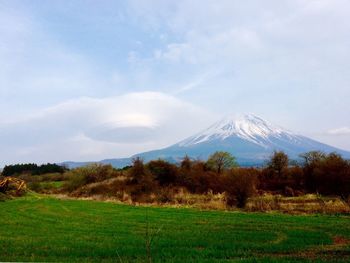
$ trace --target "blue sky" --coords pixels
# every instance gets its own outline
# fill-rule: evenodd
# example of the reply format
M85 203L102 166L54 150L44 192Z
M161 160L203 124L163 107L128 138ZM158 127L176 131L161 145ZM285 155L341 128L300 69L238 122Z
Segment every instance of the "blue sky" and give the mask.
M0 164L23 162L57 162L67 160L94 160L116 157L125 157L138 152L166 146L193 134L225 115L240 113L253 113L281 126L326 143L345 149L350 150L350 51L350 2L346 0L273 0L168 1L164 0L110 1L105 0L65 1L30 1L0 1Z

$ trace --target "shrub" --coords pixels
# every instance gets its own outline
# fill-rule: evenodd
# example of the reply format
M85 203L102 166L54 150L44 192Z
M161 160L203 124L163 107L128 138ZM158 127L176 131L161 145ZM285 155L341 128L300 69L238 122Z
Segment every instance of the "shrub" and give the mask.
M279 173L274 170L269 166L263 169L259 177L259 189L270 191L276 191L284 194L286 188L289 188L301 190L304 189L305 180L304 179L304 173L302 168L298 166L286 167L283 168L280 173Z
M257 177L257 170L250 168L237 168L227 172L225 177L224 182L226 190L226 203L228 206L232 206L236 205L240 208L244 208L246 204L248 198L255 193Z
M178 170L176 166L167 162L163 160L159 159L159 160L149 162L147 165L148 170L151 172L157 182L158 182L160 186L167 186L177 184Z
M114 177L116 177L120 174L110 165L93 164L86 166L77 168L70 171L65 174L68 179L63 188L70 192L84 185L88 184L102 181Z
M157 201L160 203L166 203L173 202L174 200L174 196L175 194L173 189L171 188L162 188L158 191L157 196Z
M49 173L47 174L43 174L41 177L42 181L63 181L67 179L67 178L66 174L58 173Z
M154 177L143 163L143 162L144 161L139 158L137 158L133 160L133 165L129 170L128 172L130 188L131 188L130 194L133 201L140 201L140 200L144 201L148 200L148 195L150 194L156 189L157 185L154 179Z
M293 197L295 195L294 192L293 188L286 186L284 192L285 195L291 197Z
M190 192L195 193L205 193L211 190L216 193L222 191L222 186L221 179L222 175L212 171L208 169L207 164L201 161L196 161L191 163L191 169L186 169L180 168L179 175L181 179L181 185L186 187Z
M67 180L63 186L63 189L66 191L71 192L86 184L87 182L85 177L81 174L79 174L75 172L70 172L69 178L68 182Z
M339 155L335 153L331 153L327 155L323 153L317 152L311 152L303 155L305 160L304 165L304 169L306 184L307 189L311 192L317 192L326 195L340 195L345 201L350 194L350 166L349 162L345 160Z
M41 192L42 188L40 182L32 182L28 184L28 188L33 191L38 193Z

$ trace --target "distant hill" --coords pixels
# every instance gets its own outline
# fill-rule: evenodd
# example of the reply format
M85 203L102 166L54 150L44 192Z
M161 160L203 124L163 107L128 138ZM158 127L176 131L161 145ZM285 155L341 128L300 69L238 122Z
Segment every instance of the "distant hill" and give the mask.
M143 158L146 162L151 160L160 158L165 159L171 162L178 162L186 155L195 159L207 159L209 155L216 151L225 151L229 152L236 157L239 164L243 166L262 165L269 157L273 151L278 150L283 151L289 155L291 159L297 159L300 154L306 152L316 150L322 151L327 153L336 152L340 154L345 158L350 158L350 152L333 147L292 132L270 123L252 114L248 114L237 117L227 117L215 123L211 126L203 131L180 142L166 148L137 154L129 158L101 160L100 163L109 163L116 167L123 167L131 163L132 158L139 157ZM68 167L74 167L83 165L88 163L65 162Z

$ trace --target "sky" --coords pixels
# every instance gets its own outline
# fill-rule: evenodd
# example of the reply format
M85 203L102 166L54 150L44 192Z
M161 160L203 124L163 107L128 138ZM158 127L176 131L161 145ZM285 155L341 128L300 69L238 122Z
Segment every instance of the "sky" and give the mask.
M217 0L132 0L128 1L90 0L21 0L0 0L0 165L23 162L49 162L101 160L107 158L128 157L139 152L165 147L196 133L224 116L240 113L253 113L275 124L320 141L350 151L350 0Z

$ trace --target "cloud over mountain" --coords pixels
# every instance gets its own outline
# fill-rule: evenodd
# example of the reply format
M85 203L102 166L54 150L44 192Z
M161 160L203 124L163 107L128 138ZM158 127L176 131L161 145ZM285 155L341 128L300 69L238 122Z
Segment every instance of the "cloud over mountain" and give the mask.
M1 152L6 156L5 152L11 152L4 161L10 162L21 161L32 161L31 157L34 152L41 155L42 161L59 160L70 158L74 159L101 158L110 156L130 154L145 149L151 149L159 144L166 145L184 137L194 131L194 127L205 125L210 118L210 114L203 110L188 103L165 94L153 92L142 92L140 93L131 93L120 96L105 98L82 98L68 101L17 119L11 119L0 123L0 142L2 146ZM64 153L68 148L72 149L68 157ZM204 120L203 116L208 116Z

